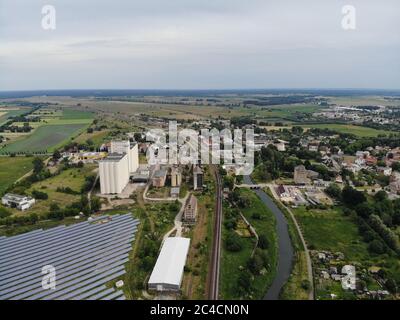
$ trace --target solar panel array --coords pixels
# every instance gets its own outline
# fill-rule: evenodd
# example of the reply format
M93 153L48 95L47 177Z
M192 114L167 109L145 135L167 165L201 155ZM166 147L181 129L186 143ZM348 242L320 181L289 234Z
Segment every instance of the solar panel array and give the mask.
M125 296L122 291L107 287L107 283L125 274L124 264L127 262L139 221L130 214L97 217L90 221L75 224L71 226L61 226L45 230L40 229L27 233L11 237L0 237L0 300L124 300ZM41 282L47 274L42 274L42 268L49 265L55 268L56 284L56 289L44 289Z

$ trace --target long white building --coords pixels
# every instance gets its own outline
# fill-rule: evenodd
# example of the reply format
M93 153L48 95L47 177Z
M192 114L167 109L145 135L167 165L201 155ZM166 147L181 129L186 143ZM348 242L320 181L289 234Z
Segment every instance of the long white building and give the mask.
M176 292L180 290L185 265L190 244L190 238L174 237L170 237L165 239L155 266L150 277L148 284L148 290Z

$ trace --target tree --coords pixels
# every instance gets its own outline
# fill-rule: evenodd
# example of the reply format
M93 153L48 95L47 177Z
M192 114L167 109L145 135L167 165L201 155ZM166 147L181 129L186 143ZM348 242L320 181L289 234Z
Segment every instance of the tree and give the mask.
M61 154L57 149L53 154L52 158L56 161L60 159L61 158Z
M237 252L242 250L242 245L240 237L235 233L234 232L230 232L227 237L226 240L226 246L227 250L234 252Z
M101 207L101 202L99 197L96 197L92 196L91 199L90 203L91 211L94 212L99 211Z
M389 279L385 282L385 286L387 290L393 294L397 294L398 290L397 284L395 280L391 278Z
M44 166L44 162L39 158L35 158L32 163L33 163L33 170L34 174L38 174L43 170Z
M343 188L342 193L342 201L347 205L352 207L353 206L357 206L357 205L366 201L366 197L365 196L362 192L358 191L351 187L347 185Z
M246 293L250 292L252 287L251 282L251 275L248 271L244 271L239 274L239 275L237 283L238 289L238 291L242 293Z
M264 267L262 258L259 255L255 254L254 255L254 256L249 259L247 263L247 267L250 271L252 273L255 275L258 275Z
M267 237L265 236L267 235L261 234L259 237L258 246L259 248L264 249L268 249L269 245L269 241Z
M374 199L379 202L386 200L388 198L387 195L386 191L382 190L381 190L374 195Z
M373 253L377 254L381 254L385 253L385 246L383 242L379 240L376 239L376 240L371 241L369 245L368 246L368 250Z
M341 195L341 190L339 186L337 184L333 183L329 185L325 190L326 193L333 198L338 199L340 199Z
M47 193L35 190L33 190L32 193L32 195L35 199L46 200L48 199L48 195Z
M11 216L11 213L6 209L2 207L0 207L0 218L5 218Z

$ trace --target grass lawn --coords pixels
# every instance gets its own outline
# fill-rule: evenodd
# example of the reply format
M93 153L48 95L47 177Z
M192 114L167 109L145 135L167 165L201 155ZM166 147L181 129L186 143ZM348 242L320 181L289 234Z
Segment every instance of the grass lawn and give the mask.
M379 130L371 128L359 126L348 124L305 124L300 126L307 128L312 128L329 129L334 130L340 133L344 133L353 134L359 137L375 137L381 134L385 134L396 133L394 132L383 130Z
M84 132L74 139L75 142L80 143L86 143L87 139L93 141L94 145L99 146L103 143L107 141L107 138L110 131L108 130L102 130L100 131L95 131L91 133L85 132L87 131Z
M275 226L276 223L273 215L264 205L254 192L245 189L241 189L241 194L250 199L251 206L241 209L243 214L259 235L263 234L268 238L269 244L267 251L269 262L269 268L264 274L255 276L252 282L253 290L252 299L260 299L264 296L274 277L276 272L277 254L277 238ZM255 237L250 238L241 238L243 246L242 250L238 252L232 252L227 250L223 244L221 268L221 295L223 299L238 299L242 298L238 295L237 284L239 275L242 267L246 267L246 263L251 256L255 243ZM225 240L228 233L227 229L223 226L223 241ZM262 219L256 219L252 218L253 213L259 213ZM227 207L223 210L229 210Z
M26 192L30 195L33 190L44 192L48 194L48 200L37 200L35 204L27 213L35 213L40 214L44 212L48 212L51 204L54 203L58 204L60 207L64 207L80 199L81 195L68 194L55 191L59 187L68 187L75 191L80 192L82 186L83 186L86 176L92 175L96 174L93 172L94 166L87 165L82 168L73 168L62 171L60 174L45 180L34 183ZM25 214L18 210L14 209L11 211L16 215Z
M344 216L339 208L323 210L314 209L307 211L305 207L300 207L293 210L299 222L302 226L305 238L309 246L310 246L317 250L328 250L334 252L342 252L349 261L359 261L369 256L367 249L367 245L363 242L360 236L356 224L348 217Z
M368 252L367 248L367 244L363 241L356 225L350 218L343 215L340 208L324 210L318 210L314 209L307 211L303 206L293 210L293 211L302 227L304 236L308 246L317 250L325 250L333 252L341 252L345 255L345 262L358 265L361 264L363 268L367 268L371 266L378 266L384 268L389 275L397 281L400 281L400 260L395 256L388 256L387 254L379 255L375 255ZM342 297L343 291L330 282L328 282L327 288ZM325 295L324 290L319 290L317 285L317 296ZM373 288L373 282L368 288Z
M18 179L30 171L33 167L32 162L34 157L0 157L0 195L11 185Z

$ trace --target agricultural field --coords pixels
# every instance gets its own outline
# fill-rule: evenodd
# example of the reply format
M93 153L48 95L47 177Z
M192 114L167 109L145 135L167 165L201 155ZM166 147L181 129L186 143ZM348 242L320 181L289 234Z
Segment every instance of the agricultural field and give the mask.
M395 106L399 104L394 101L390 101L386 99L382 96L348 96L342 97L339 96L335 97L327 97L328 101L328 103L332 103L344 106L357 106L376 105Z
M26 108L10 107L4 107L0 106L0 125L4 124L10 117L22 115L30 110L30 108Z
M241 209L241 212L255 229L258 235L266 235L269 244L267 251L269 269L256 276L251 283L252 287L251 299L262 299L266 293L268 288L272 282L276 271L277 257L277 238L275 226L275 219L272 213L265 206L255 193L249 190L241 189L241 195L249 199L251 206ZM220 294L223 299L241 299L238 289L238 280L241 272L244 272L247 262L252 255L256 242L254 237L240 229L242 249L237 252L228 251L225 246L225 242L230 231L225 227L223 227L223 247L221 261L221 277ZM224 212L229 209L225 206ZM257 219L255 214L260 215Z
M385 135L390 134L395 132L383 130L379 130L372 128L359 126L348 124L305 124L300 126L307 128L312 128L329 129L334 130L340 133L354 134L355 135L359 137L376 137L379 135Z
M33 157L0 157L0 194L1 194L18 179L26 174L32 170L33 166L32 161L33 161Z
M51 152L61 146L63 142L67 141L69 137L79 133L85 126L80 124L70 124L68 125L49 125L41 126L33 132L34 133L9 145L8 145L1 150L2 153L14 153L37 152Z
M41 122L32 122L33 131L27 134L23 133L7 133L3 134L11 140L0 151L1 154L18 153L31 153L35 152L46 153L52 152L63 145L65 143L71 138L78 135L88 127L92 121L94 116L92 113L66 109L60 110L59 109L55 110L46 108L35 111L41 118Z

